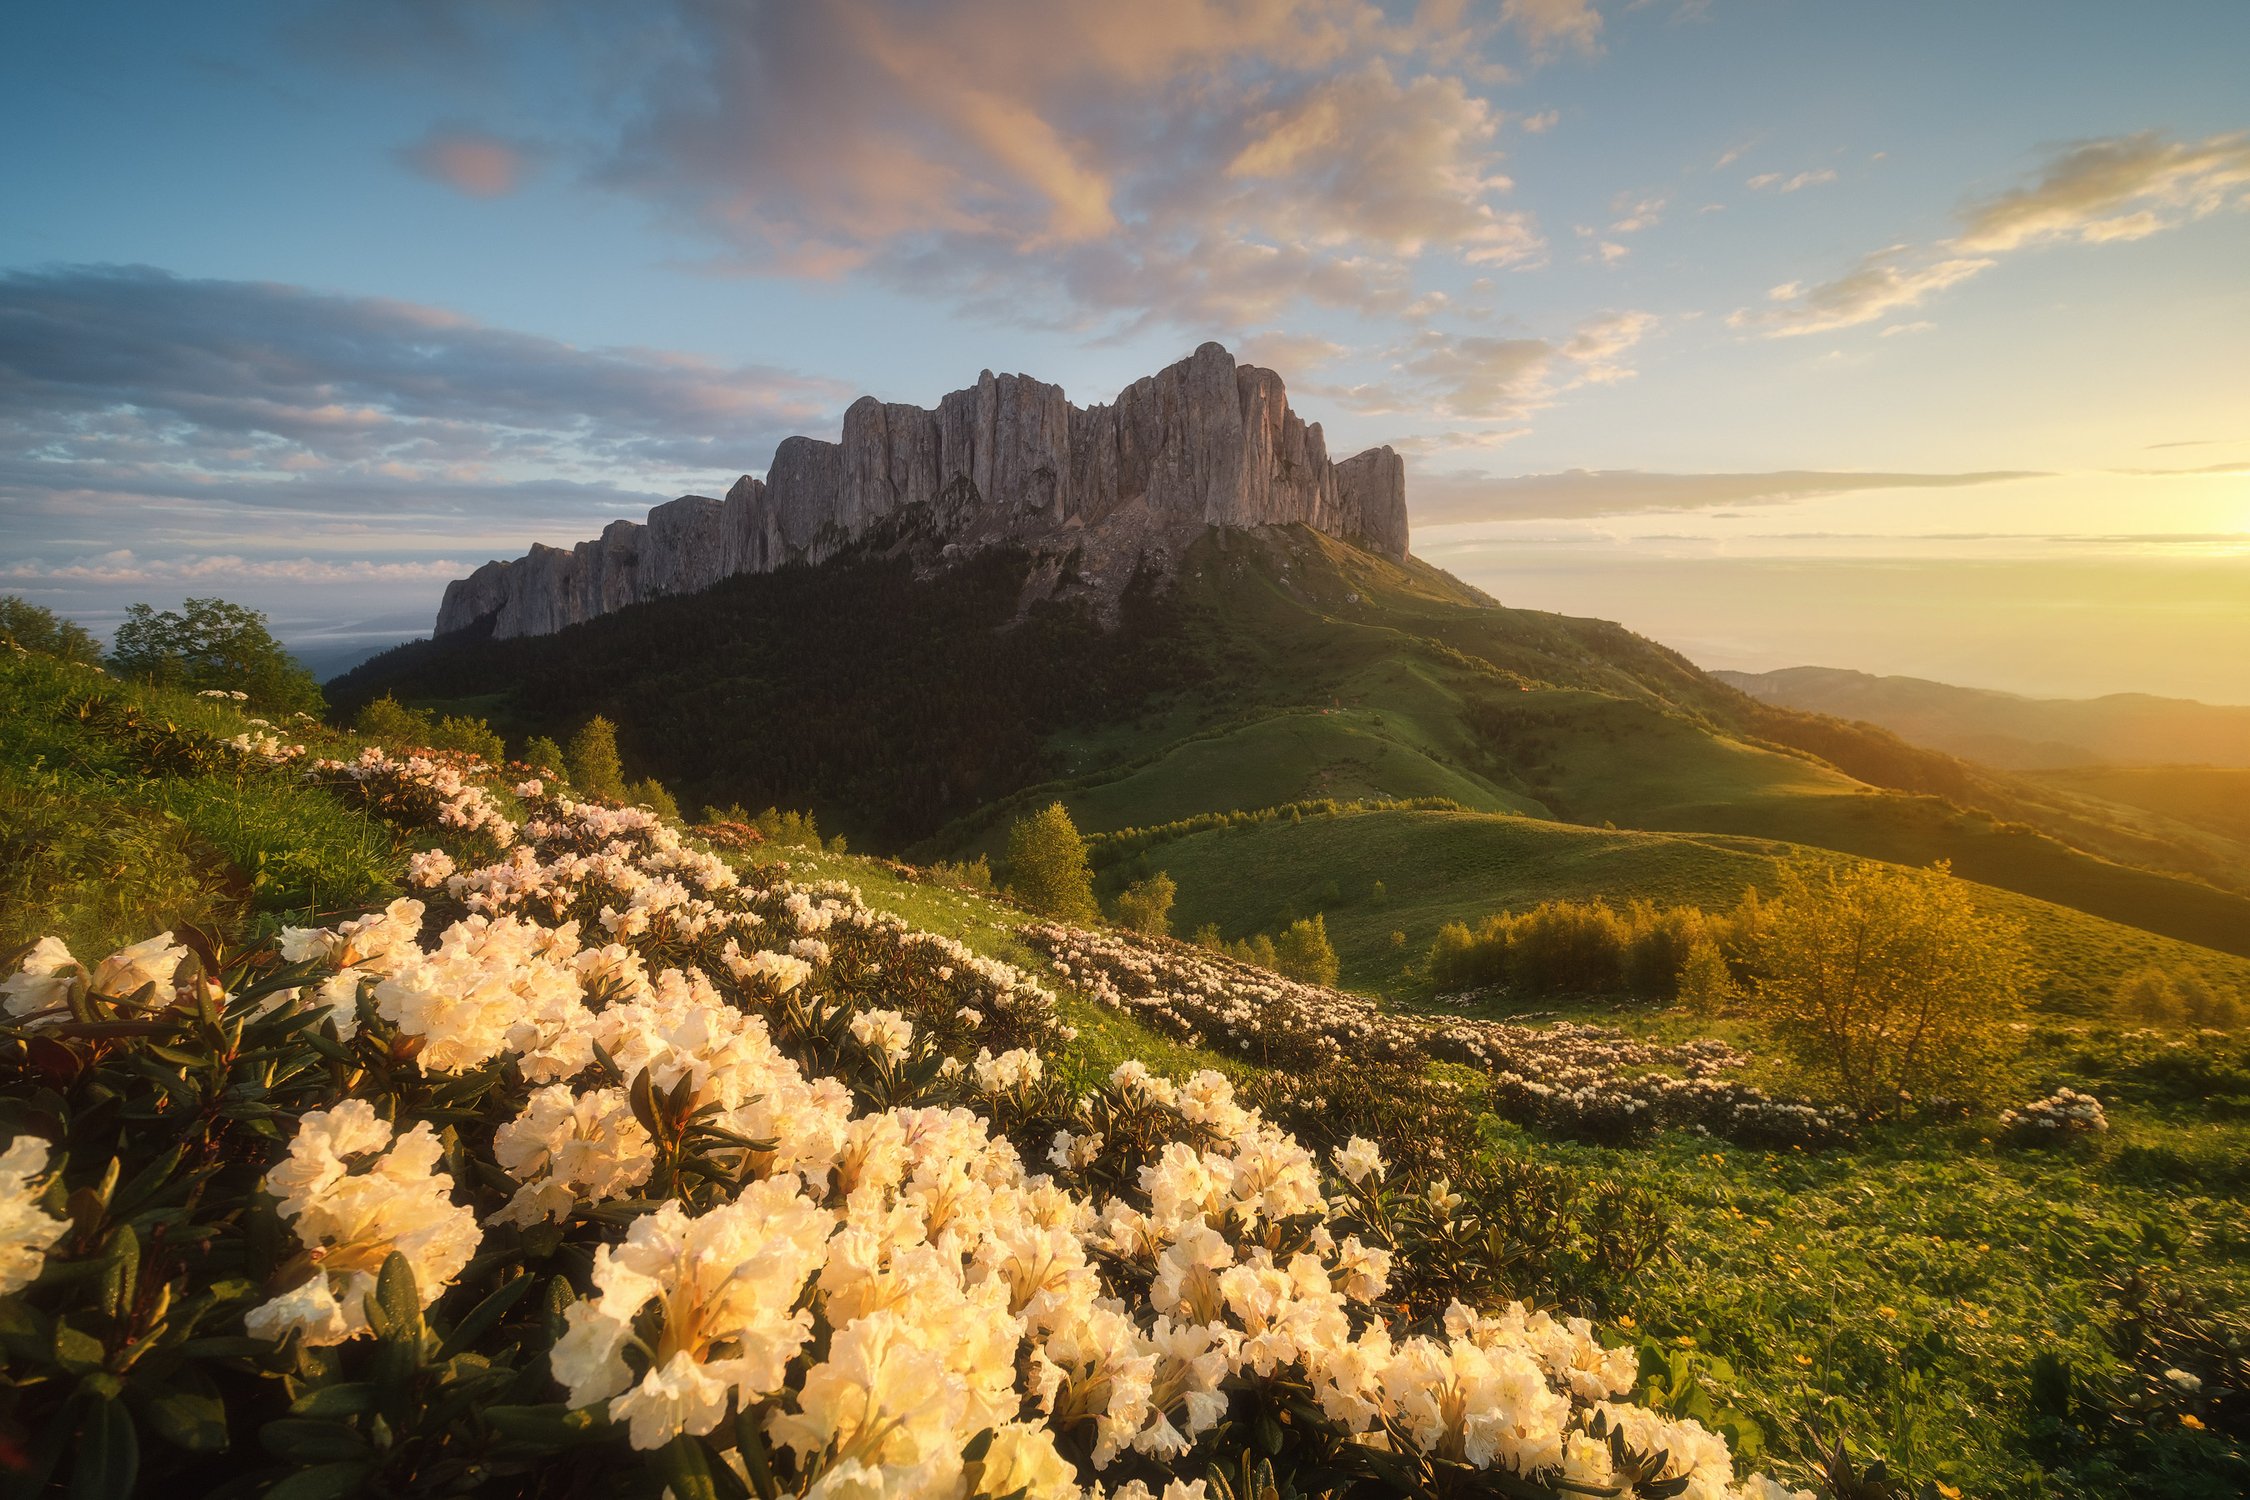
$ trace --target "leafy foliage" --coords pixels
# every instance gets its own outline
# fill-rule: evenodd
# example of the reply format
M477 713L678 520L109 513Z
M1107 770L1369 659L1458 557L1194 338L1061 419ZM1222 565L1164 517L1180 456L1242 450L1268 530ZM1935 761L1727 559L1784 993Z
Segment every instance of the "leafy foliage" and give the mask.
M1057 802L1013 823L1009 833L1008 868L1010 893L1029 910L1065 921L1090 921L1096 913L1084 843L1062 804Z
M120 675L162 686L197 691L243 691L254 706L267 711L320 713L326 707L319 686L271 634L262 613L214 597L186 599L180 611L158 611L145 604L133 604L114 635L108 666Z
M92 634L72 620L56 616L53 611L14 595L0 595L0 642L11 642L21 649L89 665L99 664L101 657L100 645Z

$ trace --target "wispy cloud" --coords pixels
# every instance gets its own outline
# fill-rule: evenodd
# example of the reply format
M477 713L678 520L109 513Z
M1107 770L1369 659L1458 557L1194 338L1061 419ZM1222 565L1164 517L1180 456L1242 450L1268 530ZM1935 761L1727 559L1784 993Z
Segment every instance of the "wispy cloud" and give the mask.
M1756 191L1772 190L1784 194L1794 193L1806 188L1836 182L1839 174L1831 167L1801 171L1790 175L1774 172L1758 174L1747 179L1747 186Z
M1863 491L1967 487L2044 477L2043 471L1992 471L1941 473L1789 470L1741 473L1677 473L1630 470L1570 470L1557 473L1506 476L1480 472L1416 474L1409 489L1413 518L1418 527L1502 520L1582 518L1651 512L1704 511L1718 506L1780 504L1810 498Z
M471 129L440 127L397 152L399 160L412 171L472 198L501 198L517 191L546 154L538 148Z
M2250 131L2216 135L2197 141L2181 141L2147 131L2056 148L2031 182L1975 202L1962 215L1960 233L1935 243L1895 245L1872 253L1842 277L1809 286L1793 282L1774 289L1765 307L1739 310L1729 317L1732 325L1775 338L1822 333L1879 321L1988 270L2010 253L2057 243L2102 244L2145 238L2228 209L2250 205ZM1767 174L1786 191L1797 181Z

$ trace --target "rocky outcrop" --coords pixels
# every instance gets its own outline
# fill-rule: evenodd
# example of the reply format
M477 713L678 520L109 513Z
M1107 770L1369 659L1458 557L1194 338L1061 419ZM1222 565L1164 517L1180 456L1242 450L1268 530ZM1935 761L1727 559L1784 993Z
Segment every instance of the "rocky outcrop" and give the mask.
M1059 387L1023 376L983 373L975 386L945 395L935 411L863 398L845 412L840 443L793 436L779 444L763 479L744 476L722 500L690 495L652 509L645 523L615 521L596 539L566 550L536 544L523 559L492 562L448 586L435 627L440 635L490 621L497 637L541 634L641 600L705 589L727 576L821 561L889 526L931 539L941 551L1011 542L1131 557L1174 550L1202 529L1302 524L1400 560L1408 550L1403 460L1386 446L1332 464L1321 428L1291 411L1280 375L1237 363L1223 346L1207 342L1191 356L1125 389L1112 404L1074 408Z

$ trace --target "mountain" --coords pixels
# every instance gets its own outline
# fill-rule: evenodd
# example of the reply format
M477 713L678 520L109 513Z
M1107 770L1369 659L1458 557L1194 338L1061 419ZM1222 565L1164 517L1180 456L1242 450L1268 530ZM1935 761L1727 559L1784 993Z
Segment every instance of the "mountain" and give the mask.
M655 774L688 804L808 807L861 846L934 857L998 851L1017 812L1059 798L1082 828L1099 834L1312 799L1435 798L1470 816L1474 839L1531 823L1555 829L1736 836L1780 852L1803 845L1918 865L1945 858L1971 880L2212 950L2250 953L2250 904L2226 861L2108 818L2098 805L1907 743L1882 729L1762 703L1614 623L1508 608L1416 558L1388 556L1300 526L1201 529L1162 564L1137 567L1109 605L1085 592L1042 590L1044 558L1027 545L998 543L934 569L875 533L819 564L730 577L697 594L661 598L547 635L497 639L491 624L379 656L329 687L340 712L387 690L412 703L488 716L505 735L566 735L594 711L616 719L633 774ZM1626 841L1610 895L1661 894L1673 841ZM1490 911L1515 888L1466 878L1444 893L1463 917Z
M1002 544L1027 549L1041 558L1041 583L1115 598L1144 556L1175 552L1206 528L1301 524L1403 559L1408 543L1403 462L1386 446L1332 464L1320 424L1306 424L1289 406L1281 376L1237 361L1218 343L1206 343L1185 359L1130 386L1112 404L1074 407L1056 384L984 371L974 386L945 395L935 411L863 398L846 411L840 444L799 436L780 443L763 479L743 475L721 501L693 494L654 508L644 524L621 520L570 550L537 545L522 559L492 562L448 586L434 627L440 636L490 624L495 639L544 634L652 598L701 591L728 577L823 561L879 535L927 563Z
M2091 699L2040 699L1901 676L1882 676L1825 667L1798 667L1763 673L1721 671L1711 674L1765 702L1879 725L1913 742L1998 767L2023 770L2110 765L2202 765L2250 768L2250 707L2217 706L2139 694L2117 694Z

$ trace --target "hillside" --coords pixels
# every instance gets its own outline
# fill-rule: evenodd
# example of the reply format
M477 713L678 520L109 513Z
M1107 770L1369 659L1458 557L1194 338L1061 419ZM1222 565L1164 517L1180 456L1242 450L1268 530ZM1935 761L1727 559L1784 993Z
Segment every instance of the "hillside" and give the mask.
M1136 1169L1266 1114L1257 1149L1321 1175L1311 1207L1391 1257L1362 1289L1396 1338L1445 1337L1450 1303L1585 1311L1564 1352L1596 1360L1633 1445L1664 1447L1707 1495L1749 1498L1753 1471L1834 1500L1930 1494L2225 1497L2246 1476L2223 1310L2241 1307L2247 1055L2224 1037L2181 1048L2098 1021L2041 1018L1999 1087L2013 1101L2071 1085L2100 1092L2109 1129L2064 1149L2022 1149L1984 1115L1740 1141L1722 1136L1745 1069L1789 1086L1751 1025L1640 1010L1613 1029L1505 1026L1467 1012L1437 1022L1116 930L1060 927L892 861L796 848L714 851L636 810L572 805L469 758L413 762L317 727L303 755L233 707L34 658L0 656L0 804L9 808L0 949L16 950L0 1040L9 1132L64 1144L39 1192L13 1201L28 1238L9 1265L10 1444L28 1469L82 1493L420 1493L439 1486L527 1496L760 1492L711 1483L749 1452L793 1495L809 1487L805 1461L743 1422L657 1444L577 1390L560 1336L632 1294L603 1264L622 1244L772 1206L799 1181L818 1199L844 1136L823 1111L891 1116L902 1162L995 1226L971 1241L1013 1277L1029 1193L1153 1206ZM1301 903L1308 872L1340 862L1380 872L1390 891L1364 922L1335 907L1339 931L1427 921L1463 888L1513 899L1639 884L1671 899L1721 900L1777 851L1750 839L1598 830L1520 816L1416 812L1313 817L1160 842L1213 913ZM1299 1493L1397 1494L1418 1483L1349 1440L1307 1456L1329 1421L1296 1384L1231 1353L1193 1388L1211 1399L1191 1423L1174 1372L1155 1400L1188 1430L1179 1467L1273 1474ZM582 1180L511 1143L557 1090L580 1110L588 1162L622 1161L635 1116L664 1122L661 1179ZM842 1343L858 1266L837 1256L800 1299L820 1331L776 1357L766 1403L787 1409ZM610 907L680 879L731 918L716 930L618 927L619 946L562 963ZM1093 1415L1024 1405L1009 1440L1051 1442L1068 1476L1093 1473ZM965 1305L916 1365L914 1392L959 1388ZM957 1287L952 1236L912 1246L915 1307ZM922 1178L892 1194L861 1176L843 1216L873 1207L920 1235ZM1151 1267L1105 1251L1098 1274L1144 1324ZM824 939L730 964L720 933L780 930ZM306 1142L369 1107L356 1175ZM362 1223L300 1189L321 1164L329 1192L398 1194ZM1857 1484L1820 1472L1832 1438L1904 1481ZM1111 1455L1101 1478L1164 1482L1174 1448ZM1003 1297L1003 1350L1070 1347ZM86 962L50 973L20 945L53 933ZM1431 1058L1433 1037L1503 1049L1479 1067ZM1332 1151L1364 1131L1382 1152L1372 1181ZM769 1273L771 1235L723 1262L738 1280ZM690 1048L675 1092L623 1083ZM613 1389L660 1389L644 1348L633 1347ZM1200 1160L1224 1184L1254 1158L1241 1140ZM77 975L68 1016L19 1003ZM1510 1496L1602 1493L1508 1474ZM404 1196L439 1241L384 1227ZM1123 983L1164 984L1177 1000L1137 1010ZM1370 1393L1392 1401L1415 1373L1403 1360ZM1016 1413L1015 1363L993 1360L990 1376ZM989 1441L947 1428L941 1462ZM173 1005L138 1008L179 962ZM1442 1493L1489 1492L1456 1463ZM916 1041L904 1066L886 1047L903 1021ZM1506 1314L1477 1327L1479 1345L1511 1338ZM1573 1088L1525 1091L1502 1065ZM1207 1314L1243 1342L1233 1298ZM567 891L523 875L573 871ZM1339 1486L1339 1461L1376 1466Z
M899 557L867 556L725 581L703 593L654 601L549 636L494 641L469 633L399 648L331 684L341 712L388 691L411 703L488 715L504 733L564 736L591 711L619 721L629 762L667 782L684 803L808 806L863 845L949 854L996 850L1011 814L1036 801L1061 798L1084 829L1099 832L1317 797L1444 797L1466 806L1582 825L1742 835L1918 864L1949 858L1969 878L2203 946L2250 953L2250 899L2228 887L2250 879L2227 855L2118 818L2098 804L1910 746L1882 730L1759 703L1614 623L1506 608L1420 561L1394 562L1300 528L1208 533L1180 558L1173 581L1146 573L1125 590L1113 626L1083 605L1025 596L1034 560L999 548L926 578Z
M1878 676L1850 670L1806 666L1759 673L1716 671L1712 675L1767 703L1876 724L1918 744L2001 768L2018 770L2107 765L2195 765L2250 767L2250 708L2130 693L2081 700L2041 699L1902 676Z

